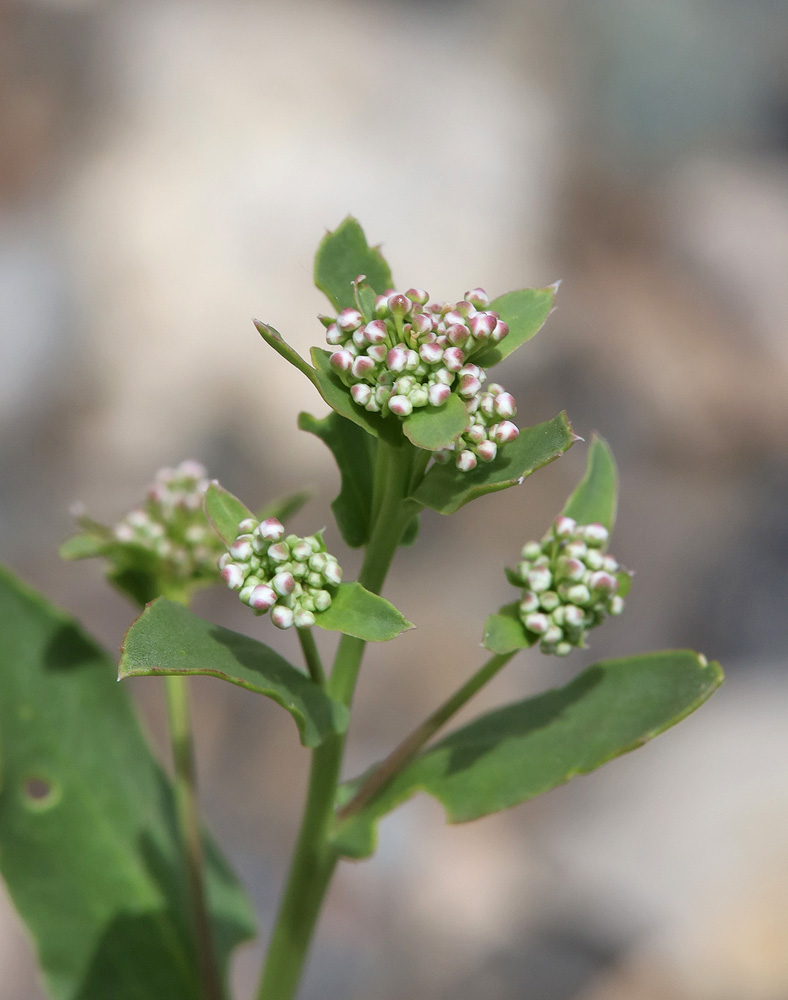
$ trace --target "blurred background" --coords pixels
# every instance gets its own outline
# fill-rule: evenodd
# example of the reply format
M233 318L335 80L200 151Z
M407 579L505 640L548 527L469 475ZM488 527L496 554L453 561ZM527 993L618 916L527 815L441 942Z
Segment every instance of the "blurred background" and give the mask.
M97 519L111 523L139 501L156 468L193 456L252 506L307 484L314 498L292 525L304 533L326 523L339 479L320 441L295 430L298 410L326 411L307 381L267 350L250 323L252 315L274 323L302 352L322 338L315 314L326 307L311 283L312 256L321 235L351 211L383 248L400 286L419 285L448 300L479 284L492 293L563 279L558 308L537 338L500 371L525 426L567 409L579 434L604 433L618 457L623 485L614 554L638 573L624 618L593 633L593 648L563 662L524 653L482 695L473 711L565 681L596 658L689 644L724 663L729 682L698 714L645 748L525 806L468 826L446 827L439 805L420 797L385 820L375 859L341 867L331 891L304 987L304 1000L516 1000L785 1000L788 996L788 690L786 632L788 573L788 4L782 0L585 0L366 0L137 0L4 0L0 19L0 557L115 649L134 612L103 583L98 564L60 564L56 547L70 532L69 504L80 499ZM384 753L479 664L481 622L512 594L501 571L525 540L542 534L584 467L583 444L518 488L482 499L447 520L427 511L417 552L403 550L386 593L420 628L369 656L360 686L347 767L352 774ZM269 702L207 678L194 691L203 798L209 821L251 890L267 937L300 812L307 762L290 719ZM0 896L0 980L4 1000L41 1000L31 947L5 896ZM208 593L195 606L204 616L253 634L257 623L230 593ZM161 688L141 680L133 689L160 748L164 726ZM233 973L239 1000L251 998L260 958L259 946L238 953ZM351 574L357 563L330 526L326 539ZM265 640L295 656L293 637L267 630Z

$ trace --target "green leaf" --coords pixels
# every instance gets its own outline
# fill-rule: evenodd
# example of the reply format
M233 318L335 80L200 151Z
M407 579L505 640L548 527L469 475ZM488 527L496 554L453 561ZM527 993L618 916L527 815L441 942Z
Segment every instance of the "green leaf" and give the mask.
M501 318L510 328L509 334L499 344L491 346L473 358L473 363L489 368L501 361L533 337L541 328L552 310L558 285L553 285L539 289L527 289L510 292L498 297L490 303L489 309L498 312Z
M315 435L326 444L334 456L341 476L340 492L331 505L337 524L346 543L352 547L361 547L369 540L372 498L373 472L369 444L371 439L359 426L334 412L322 419L318 419L303 411L298 418L299 428Z
M71 619L0 568L0 868L13 901L34 942L48 992L56 1000L138 1000L142 997L165 997L169 1000L202 1000L184 873L181 863L173 791L142 735L127 690L117 684L114 664ZM218 954L224 972L234 946L254 935L255 921L249 902L210 839L206 838L206 884Z
M295 719L303 745L317 747L328 735L344 732L348 719L347 709L331 699L307 677L267 646L251 638L213 624L194 615L182 605L161 598L151 603L126 633L118 674L120 679L134 676L193 675L198 674L216 677L269 697L287 710Z
M365 275L367 283L379 294L393 286L393 281L389 267L378 247L369 247L362 228L355 218L349 216L333 231L329 231L320 243L316 255L314 269L314 280L316 285L328 298L337 310L355 306L352 283L359 275Z
M89 533L82 533L68 539L60 545L59 552L60 558L69 561L104 556L113 543L112 539L107 537Z
M442 514L451 514L475 498L518 484L538 469L559 457L571 446L575 437L564 412L551 421L521 430L518 438L504 447L497 458L489 464L481 463L471 472L461 472L453 463L432 465L413 495L414 500Z
M333 596L331 606L324 612L315 613L316 624L325 630L336 631L368 641L375 642L387 641L406 631L415 627L396 608L383 598L368 591L358 582L340 584Z
M562 513L583 525L597 522L603 524L611 533L615 523L617 504L617 469L611 450L603 438L595 434L590 445L585 476L567 501Z
M315 384L314 369L300 356L296 350L286 343L282 336L275 328L258 320L254 320L254 325L265 341L282 357L304 374Z
M519 601L502 607L498 612L490 615L485 622L483 638L483 646L488 650L497 654L503 654L531 646L539 639L537 635L527 632L523 625L519 615Z
M307 503L311 496L310 491L301 491L270 501L256 514L257 519L261 521L270 518L275 518L284 523L296 514Z
M644 744L698 708L724 680L719 665L687 650L667 651L601 662L584 671L568 685L490 712L454 732L419 756L392 780L368 806L338 825L334 842L347 856L364 857L375 851L375 822L419 790L434 796L443 804L450 823L466 822L525 802ZM347 802L359 780L343 789L342 799Z
M448 447L470 425L470 418L466 406L459 396L453 393L442 407L436 407L429 405L415 410L403 421L402 428L405 435L415 446L425 450L434 451Z
M354 403L349 390L330 368L329 361L330 353L314 346L311 350L311 356L314 366L314 383L323 399L334 410L342 416L361 427L368 433L384 440L392 446L403 446L403 437L400 422L393 416L385 418L378 413L373 413Z
M205 493L204 506L206 516L217 534L228 547L235 541L238 534L238 526L241 521L254 515L239 499L216 482L212 482Z

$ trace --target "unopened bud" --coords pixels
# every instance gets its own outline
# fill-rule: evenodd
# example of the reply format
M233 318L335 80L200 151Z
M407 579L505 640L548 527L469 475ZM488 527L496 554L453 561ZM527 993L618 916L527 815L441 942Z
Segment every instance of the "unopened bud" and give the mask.
M384 342L379 344L373 344L366 349L367 356L373 360L376 364L384 364L387 354L387 346Z
M406 293L407 297L413 302L415 302L422 306L423 306L429 301L429 295L425 290L416 288L409 288Z
M462 368L465 361L465 356L462 350L457 347L452 347L446 349L443 353L443 360L444 364L448 370L456 373Z
M566 641L562 641L557 643L554 651L556 655L563 657L567 656L571 653L573 648L571 643Z
M523 558L531 560L538 558L542 552L540 544L535 541L530 541L524 545L521 552Z
M296 610L293 617L294 623L297 628L311 628L315 623L315 617L313 613L305 608L301 607Z
M475 339L480 340L485 340L490 337L496 325L497 319L492 313L486 312L480 312L468 320L468 325Z
M443 349L435 343L424 343L419 348L419 356L426 364L436 364L441 361L443 354Z
M504 339L510 332L509 326L505 322L498 320L490 336L490 340L494 343L498 343Z
M322 572L324 578L330 585L338 586L342 581L342 569L334 559L328 561Z
M366 406L372 394L372 389L368 384L362 383L351 386L351 396L356 403L361 406Z
M489 297L483 288L478 287L465 292L464 299L479 309L484 309L489 303Z
M257 519L251 517L242 519L238 525L238 534L241 535L249 534L257 528L258 524Z
M609 533L606 527L600 523L592 523L584 527L583 536L588 545L595 547L599 547L605 544L609 538Z
M544 643L552 645L560 641L564 638L563 630L558 626L551 623L547 630L543 635L542 640Z
M585 612L582 608L572 604L564 605L564 613L563 617L566 625L575 629L583 627L585 623Z
M363 355L356 358L353 362L351 369L353 376L360 379L366 376L375 369L375 363L369 356Z
M275 563L282 563L288 561L290 558L290 551L288 546L283 541L270 545L267 553L269 560Z
M284 527L278 519L274 518L267 518L262 521L257 528L257 532L261 538L277 542L284 536Z
M577 524L575 520L567 516L561 515L555 519L553 527L554 532L557 537L568 537L574 534L577 528Z
M461 377L458 390L458 394L464 398L470 398L476 395L481 388L481 384L479 379L472 375L465 375Z
M281 605L276 605L271 612L271 621L276 627L284 630L290 628L294 623L294 616L292 610Z
M432 319L429 314L424 313L420 313L412 317L411 321L414 332L419 336L424 336L432 331Z
M583 584L577 584L567 589L566 594L568 601L577 605L584 606L590 603L591 599L590 593L587 587Z
M321 612L326 610L330 607L332 600L330 593L325 590L318 590L313 593L313 601L316 611Z
M494 396L494 405L493 403L494 412L500 417L507 419L513 417L516 413L516 404L513 396L507 392L503 392Z
M516 440L519 435L519 430L515 424L508 420L504 420L494 426L493 435L494 440L500 445Z
M364 338L371 344L379 344L386 341L388 335L386 325L382 320L376 319L367 324L364 328Z
M332 369L340 373L345 373L351 370L354 359L354 355L346 349L331 354L329 358L329 363Z
M589 580L589 585L591 589L604 591L610 593L614 593L618 587L618 581L615 576L604 571L600 570L592 574Z
M398 416L405 417L412 414L413 406L407 396L401 395L392 395L388 401L388 405L391 411Z
M540 606L546 611L550 612L556 609L561 602L558 594L555 591L549 590L544 592L540 596Z
M405 370L408 358L407 351L401 347L394 347L389 350L386 356L386 365L390 372L401 372Z
M396 293L388 297L387 303L389 309L394 316L405 316L412 310L412 303L408 297L400 293Z
M356 309L350 308L346 308L341 311L337 318L337 325L343 330L347 332L356 331L364 322L362 314Z
M463 347L468 340L470 333L467 327L464 324L458 323L447 327L446 336L450 344L456 347Z
M432 385L428 389L428 400L431 405L438 407L445 404L451 394L450 388L442 383L437 383Z
M536 612L527 615L524 620L525 627L530 631L543 636L551 626L551 624L547 616L542 613Z
M485 462L491 462L497 457L497 446L494 441L486 440L479 443L477 447L477 453L480 459Z
M230 547L230 553L234 559L245 561L251 558L253 554L252 539L251 535L246 534L238 537Z
M335 346L343 343L346 338L346 333L334 322L326 331L326 340L329 345Z
M229 563L221 569L221 576L224 581L231 590L239 590L242 586L245 580L245 574L243 568L233 563Z
M261 584L253 589L247 600L248 605L257 611L264 611L274 606L277 600L277 595L271 587L265 584Z
M601 570L603 566L604 558L600 551L595 549L589 549L584 557L584 561L587 568L592 571Z
M283 597L292 593L295 587L295 580L291 572L280 572L275 575L271 582L271 586L278 595Z
M376 316L382 318L387 317L390 313L388 305L388 297L385 295L377 295L374 302Z
M464 472L472 471L477 466L477 459L472 451L465 449L460 452L457 456L456 461L457 468Z
M624 608L624 599L617 595L611 598L609 605L609 613L613 616L617 616L621 614Z
M539 594L550 589L552 582L552 575L550 571L547 567L536 567L528 573L527 579L529 588L536 593Z

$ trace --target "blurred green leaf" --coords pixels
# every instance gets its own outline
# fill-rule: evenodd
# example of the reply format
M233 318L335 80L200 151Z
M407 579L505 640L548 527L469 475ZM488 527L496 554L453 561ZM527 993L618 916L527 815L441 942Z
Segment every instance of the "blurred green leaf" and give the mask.
M518 438L501 449L498 457L491 464L481 463L470 472L462 472L452 463L432 465L413 495L413 500L442 514L451 514L475 498L519 484L533 472L557 458L569 448L575 438L564 412L552 420L520 431Z
M303 411L298 418L299 428L315 435L326 444L334 456L341 476L340 492L331 505L337 524L346 543L352 547L361 547L369 540L371 513L373 474L370 450L371 439L359 426L334 412L320 420Z
M169 782L152 756L135 717L127 691L116 683L115 665L72 620L0 568L0 868L13 901L34 942L49 994L56 1000L138 1000L143 996L182 1000L202 1000L177 829L174 799ZM224 975L232 948L255 933L255 921L249 902L210 838L206 838L207 892L218 953Z
M228 547L233 543L238 535L238 525L243 520L254 516L250 510L236 497L217 482L212 482L209 486L204 499L204 507L206 516L217 534Z
M334 839L339 851L354 858L366 857L375 850L377 820L417 792L426 792L443 803L449 823L469 821L525 802L644 744L698 708L724 680L720 667L687 650L659 652L598 663L583 672L568 685L488 713L442 739L410 763L366 807L337 826ZM349 801L362 778L342 788L341 801Z
M489 616L485 622L483 638L483 646L488 650L497 654L503 654L516 650L532 646L540 637L526 631L519 616L519 601L502 607L498 612Z
M562 513L566 516L572 518L579 524L602 523L611 533L615 523L617 504L617 469L611 450L603 438L595 434L589 449L585 476L567 501Z
M389 267L378 247L369 247L362 228L355 218L348 216L335 230L327 232L320 244L315 257L314 276L315 284L328 298L337 310L356 306L352 283L359 275L365 275L367 284L377 293L381 293L392 287L393 281Z
M370 592L357 582L341 584L333 595L331 606L324 612L315 613L316 625L330 631L338 631L368 641L377 642L390 640L401 633L414 627L396 608L383 598Z
M269 697L287 710L295 719L303 745L317 747L328 735L344 731L347 724L347 710L331 699L307 677L269 647L251 638L213 624L194 615L182 605L160 598L149 605L128 631L124 640L119 672L119 679L135 676L191 675L196 674L216 677Z
M60 558L69 561L91 558L104 555L113 544L113 540L105 535L100 536L92 533L82 533L68 539L60 545L59 552Z
M499 344L492 345L472 358L474 363L489 368L501 361L533 337L543 326L553 307L557 285L539 289L527 289L510 292L498 297L490 303L489 309L498 312L502 320L509 326L510 332Z
M470 418L465 404L458 395L452 394L443 406L435 407L430 405L416 409L402 422L402 429L405 435L415 446L428 451L436 451L448 447L470 424Z

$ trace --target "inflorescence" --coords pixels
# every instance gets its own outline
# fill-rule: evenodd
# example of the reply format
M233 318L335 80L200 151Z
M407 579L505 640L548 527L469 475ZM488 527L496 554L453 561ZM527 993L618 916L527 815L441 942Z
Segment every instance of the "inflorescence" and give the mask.
M490 299L481 287L466 292L464 300L456 303L429 303L428 292L411 287L405 294L391 290L375 298L375 319L368 322L357 308L344 308L337 317L319 317L326 327L326 341L334 348L329 365L349 389L354 402L368 411L405 418L416 409L430 405L441 408L454 391L464 402L472 419L469 427L449 448L435 454L436 461L447 462L453 457L459 470L470 471L481 461L493 462L500 447L517 438L519 430L512 420L517 410L513 396L495 382L483 389L487 372L472 359L507 336L510 330L495 311L487 309Z
M261 522L254 518L245 518L238 526L238 535L227 552L220 557L219 566L222 577L230 589L238 591L240 599L259 615L270 611L273 624L283 630L291 627L308 628L315 624L315 613L327 610L332 602L332 593L342 581L342 571L335 557L328 553L319 534L303 538L293 534L285 536L285 529L279 520L270 517Z
M522 548L522 559L514 571L509 572L510 581L524 588L519 614L525 629L538 640L542 652L566 657L574 647L584 647L587 632L601 623L607 615L620 615L624 606L623 598L618 593L621 575L628 575L613 557L605 553L610 534L602 524L579 525L571 517L559 516L542 542L530 541Z
M203 497L209 484L205 468L196 460L184 460L176 469L164 468L158 471L143 504L130 512L111 530L117 542L138 546L151 552L162 564L166 572L177 579L186 580L216 577L216 560L220 544L207 522L203 510Z

